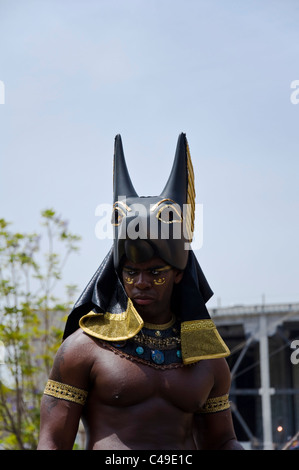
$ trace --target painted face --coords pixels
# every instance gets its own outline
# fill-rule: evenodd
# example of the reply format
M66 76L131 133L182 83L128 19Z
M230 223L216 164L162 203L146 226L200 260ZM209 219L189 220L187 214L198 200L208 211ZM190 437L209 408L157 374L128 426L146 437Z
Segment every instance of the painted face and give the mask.
M168 264L182 270L186 267L193 232L195 199L193 170L185 134L180 134L173 167L166 186L159 196L141 197L136 193L129 176L125 160L120 136L116 136L114 163L114 203L112 217L112 222L114 229L114 266L118 270L124 257L135 263L142 263L156 257L161 258Z
M183 273L167 264L160 258L155 257L150 260L142 263L134 263L127 259L124 264L122 270L122 279L128 297L131 298L135 307L140 314L146 321L162 323L167 322L171 313L171 298L174 285L180 282Z

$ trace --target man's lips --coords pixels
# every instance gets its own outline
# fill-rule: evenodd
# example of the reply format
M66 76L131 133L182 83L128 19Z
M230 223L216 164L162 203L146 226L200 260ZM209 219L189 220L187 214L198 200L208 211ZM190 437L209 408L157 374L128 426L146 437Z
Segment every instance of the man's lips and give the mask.
M152 297L140 296L135 296L137 297L133 297L133 302L134 302L139 305L148 305L154 302L154 299Z

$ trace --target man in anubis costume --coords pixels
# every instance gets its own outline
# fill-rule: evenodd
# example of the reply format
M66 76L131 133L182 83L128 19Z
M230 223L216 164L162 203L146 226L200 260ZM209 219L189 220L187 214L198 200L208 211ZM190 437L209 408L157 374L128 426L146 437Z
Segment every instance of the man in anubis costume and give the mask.
M42 400L39 449L72 449L81 418L84 424L86 432L86 449L111 450L154 450L240 449L234 430L228 396L230 385L230 373L225 359L229 351L210 317L205 304L211 296L212 292L190 246L194 227L195 195L193 167L185 134L179 135L173 166L167 184L159 196L139 197L133 186L126 165L120 135L115 140L113 185L114 199L112 219L114 230L114 242L112 248L76 303L67 321L63 342L57 353Z

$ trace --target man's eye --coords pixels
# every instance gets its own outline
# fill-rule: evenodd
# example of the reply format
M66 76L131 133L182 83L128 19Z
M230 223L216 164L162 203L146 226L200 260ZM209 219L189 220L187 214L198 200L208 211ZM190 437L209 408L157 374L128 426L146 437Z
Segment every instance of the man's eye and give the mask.
M159 271L157 270L151 270L150 273L155 276L159 274Z
M125 271L124 269L125 274L132 276L134 276L136 273L136 271L130 270L125 269Z

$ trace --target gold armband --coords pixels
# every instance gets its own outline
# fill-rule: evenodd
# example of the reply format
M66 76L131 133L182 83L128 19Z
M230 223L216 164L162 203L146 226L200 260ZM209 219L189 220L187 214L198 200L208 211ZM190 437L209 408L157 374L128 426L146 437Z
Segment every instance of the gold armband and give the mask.
M44 390L44 394L52 396L56 398L62 399L73 402L83 405L85 404L87 398L88 392L82 389L72 386L65 384L49 379Z
M229 395L228 394L218 397L208 398L202 408L199 409L197 413L212 413L222 411L230 408Z

